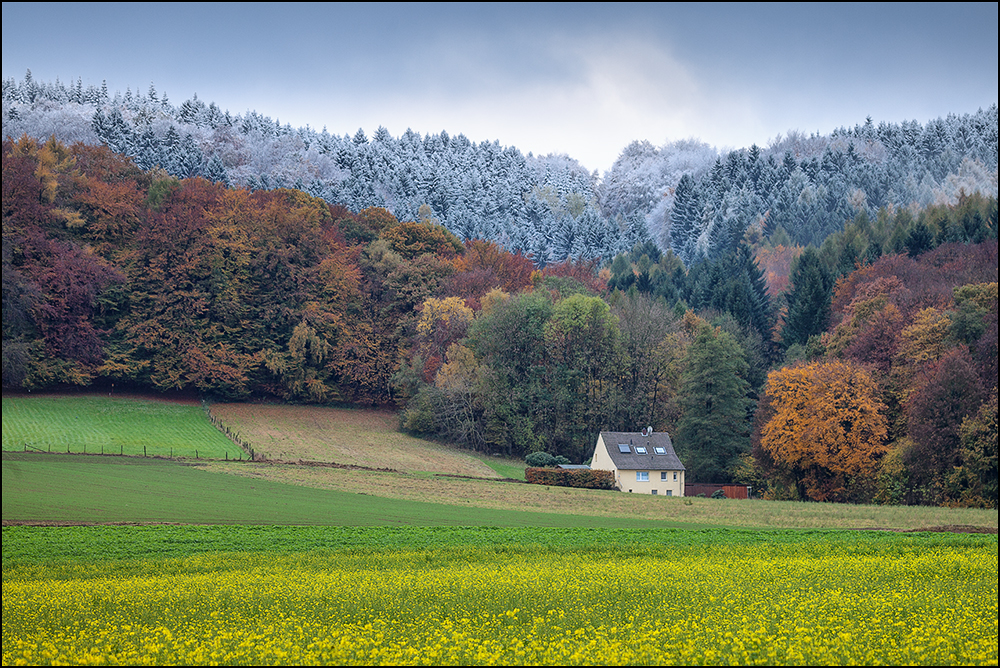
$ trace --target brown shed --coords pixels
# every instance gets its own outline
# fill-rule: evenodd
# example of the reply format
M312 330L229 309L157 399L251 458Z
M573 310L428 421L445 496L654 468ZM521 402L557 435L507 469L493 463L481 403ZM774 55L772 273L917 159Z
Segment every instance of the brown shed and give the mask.
M733 499L747 499L751 498L752 490L752 486L727 484L695 483L686 483L684 496L697 496L701 494L708 497L720 490L724 492L726 498Z

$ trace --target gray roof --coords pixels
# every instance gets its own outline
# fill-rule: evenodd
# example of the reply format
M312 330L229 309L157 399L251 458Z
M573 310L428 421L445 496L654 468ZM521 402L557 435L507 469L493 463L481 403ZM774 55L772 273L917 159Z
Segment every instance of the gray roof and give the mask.
M559 464L557 468L564 469L590 469L590 465L585 465L563 464Z
M600 432L610 457L616 468L620 470L686 470L675 453L669 434L665 432L653 432L648 437L639 432ZM636 454L636 446L646 446L647 455ZM629 452L625 453L619 451L619 444L630 445ZM667 454L660 455L655 453L654 447L663 447Z

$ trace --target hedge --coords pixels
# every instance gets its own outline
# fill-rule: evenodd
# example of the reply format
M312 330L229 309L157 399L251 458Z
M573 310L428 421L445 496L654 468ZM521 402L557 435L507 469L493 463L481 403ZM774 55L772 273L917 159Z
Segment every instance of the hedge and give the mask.
M587 469L563 469L541 468L526 468L525 473L525 479L528 483L552 486L560 486L599 489L616 489L614 475L611 471Z

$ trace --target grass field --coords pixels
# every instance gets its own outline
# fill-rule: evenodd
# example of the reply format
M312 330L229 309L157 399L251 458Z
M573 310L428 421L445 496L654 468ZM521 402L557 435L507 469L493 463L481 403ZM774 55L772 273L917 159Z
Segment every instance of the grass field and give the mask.
M384 525L448 526L659 527L675 525L667 518L597 516L539 512L528 509L494 509L480 507L470 502L446 504L292 485L254 476L250 467L242 472L249 475L225 475L208 471L204 465L159 459L17 453L3 453L3 521L42 523L153 523L331 525L359 526ZM528 486L522 483L505 483L498 481L487 484ZM236 464L232 466L267 467L271 465ZM696 520L691 526L702 527Z
M211 424L199 403L98 395L36 396L3 396L2 403L2 448L6 451L33 451L67 453L110 454L213 458L221 459L247 457L238 447Z
M945 525L967 525L997 529L996 510L865 506L660 497L606 491L537 486L514 482L444 478L423 474L402 474L242 462L184 462L154 459L7 452L3 459L3 521L43 523L74 522L172 522L206 524L409 525L428 526L453 525L580 527L653 527L838 528L885 528L914 530Z
M393 470L362 470L267 462L175 462L114 457L80 457L8 452L4 455L3 521L152 522L320 524L464 524L498 526L613 526L615 519L625 524L777 528L872 528L917 529L947 525L969 525L997 529L997 510L989 510L671 498L502 482L501 478L523 478L524 463L467 452L397 433L394 414L383 411L255 404L215 404L211 412L266 457L290 461L315 461ZM4 435L36 431L47 423L105 424L103 432L111 443L134 437L176 439L177 449L198 450L209 439L221 439L226 447L235 447L211 425L199 404L76 396L4 398ZM194 435L183 441L181 425Z
M210 407L214 416L252 445L256 453L272 460L298 460L327 462L372 468L388 468L411 473L428 472L492 478L509 476L499 474L496 467L514 477L523 479L525 464L496 458L476 457L472 453L403 434L399 430L399 417L391 411L309 406L296 406L265 404L223 404ZM491 459L498 460L492 465L485 463Z
M216 405L212 412L274 463L56 454L7 447L8 428L70 439L77 420L99 441L172 434L177 424L209 429L175 437L184 447L201 449L202 437L221 437L199 405L169 418L162 402L115 405L97 401L22 403L11 413L4 398L3 483L3 664L25 664L533 664L852 664L997 665L997 535L830 530L872 528L917 529L953 524L997 529L996 510L885 507L661 497L531 485L502 479L523 476L523 463L486 457L399 435L391 413L301 407ZM38 425L47 421L64 425L51 433ZM87 526L6 526L27 523Z

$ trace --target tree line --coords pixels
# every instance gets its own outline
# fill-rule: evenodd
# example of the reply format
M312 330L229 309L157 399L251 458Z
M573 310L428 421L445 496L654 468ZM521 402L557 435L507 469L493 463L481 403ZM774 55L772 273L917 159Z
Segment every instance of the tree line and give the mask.
M148 91L109 92L106 83L100 87L35 81L28 72L23 80L3 80L3 134L18 138L23 132L43 142L53 135L68 145L78 141L105 145L131 158L143 169L159 167L180 179L196 176L250 190L296 189L354 211L383 206L401 220L416 220L421 206L461 240L486 239L534 258L537 264L600 258L604 263L647 240L675 254L687 265L732 254L749 228L758 227L766 237L786 235L795 245L818 245L862 210L872 219L880 209L956 204L961 191L997 197L997 106L921 122L876 123L872 120L823 135L792 132L768 144L723 153L697 140L672 141L658 147L642 140L630 144L606 174L591 173L569 156L535 156L495 142L473 142L461 134L418 134L409 130L396 137L380 126L370 137L360 129L352 134L292 127L254 112L234 115L195 96L175 106L151 84Z
M115 383L159 390L190 390L227 399L265 396L305 402L394 403L403 407L402 427L477 449L522 457L539 451L581 462L590 454L597 431L651 427L671 432L692 480L745 482L775 498L916 503L996 504L997 200L964 195L958 206L930 206L914 218L884 210L872 222L862 212L819 248L799 249L783 272L772 259L784 251L749 236L727 257L686 267L673 253L644 242L603 268L593 261L544 265L485 240L459 240L424 207L415 221L400 221L383 207L352 212L297 190L247 191L197 178L179 180L162 170L145 170L107 148L22 138L3 142L3 386L33 388Z

